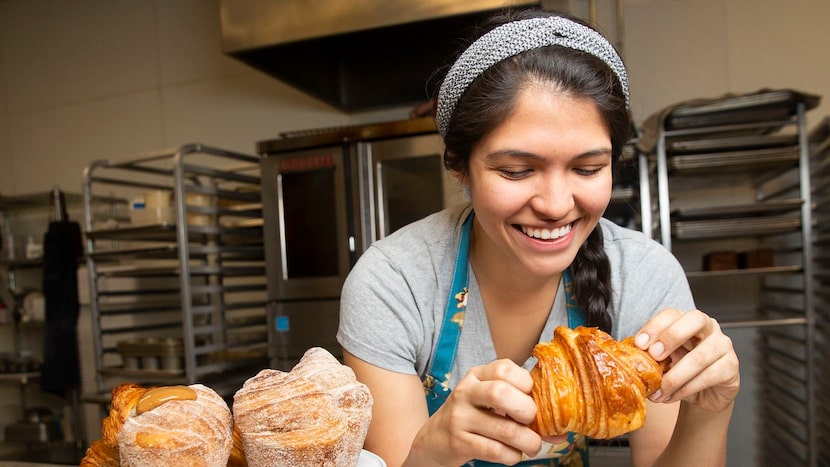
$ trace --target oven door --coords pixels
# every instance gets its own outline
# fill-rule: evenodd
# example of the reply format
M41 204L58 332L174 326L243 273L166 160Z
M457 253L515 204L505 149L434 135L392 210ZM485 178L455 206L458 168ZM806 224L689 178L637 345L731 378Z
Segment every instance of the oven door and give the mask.
M346 189L346 171L343 147L334 146L266 156L262 162L262 180L265 251L269 300L339 298L341 288L350 267L354 241L349 232Z
M438 134L432 133L423 135L368 142L358 143L357 148L360 219L363 233L361 251L374 241L388 235L403 226L447 207L465 200L464 191L457 180L443 166L443 142Z
M331 300L318 300L283 302L272 302L268 304L269 343L268 350L272 368L288 371L294 366L308 349L314 347L321 347L326 349L336 357L342 361L342 350L336 339L339 320L339 299Z

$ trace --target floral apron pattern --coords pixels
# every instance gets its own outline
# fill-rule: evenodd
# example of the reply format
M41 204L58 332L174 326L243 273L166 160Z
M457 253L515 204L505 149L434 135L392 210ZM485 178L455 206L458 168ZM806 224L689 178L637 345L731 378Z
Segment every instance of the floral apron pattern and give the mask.
M469 281L468 266L469 241L474 214L471 212L462 226L451 289L435 355L431 366L424 381L425 394L430 416L434 414L446 400L450 393L449 381L465 316ZM588 467L587 439L582 435L569 433L567 441L554 445L546 445L545 459L535 459L523 461L515 465L524 467L541 466ZM568 314L568 325L572 328L585 324L584 314L574 300L570 273L567 269L563 274L563 278ZM464 465L479 467L495 466L500 465L478 460L473 460Z

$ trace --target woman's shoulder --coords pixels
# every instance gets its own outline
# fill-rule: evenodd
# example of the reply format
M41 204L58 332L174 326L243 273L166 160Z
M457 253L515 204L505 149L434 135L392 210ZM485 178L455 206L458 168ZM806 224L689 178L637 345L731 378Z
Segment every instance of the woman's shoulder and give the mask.
M640 231L618 225L604 218L599 222L602 229L605 250L613 269L615 265L619 268L629 270L644 265L649 265L649 267L680 266L673 254L661 244Z
M606 249L612 249L632 251L640 250L643 251L662 251L668 253L666 248L655 240L647 236L644 232L619 225L603 217L599 224L603 233L603 237Z

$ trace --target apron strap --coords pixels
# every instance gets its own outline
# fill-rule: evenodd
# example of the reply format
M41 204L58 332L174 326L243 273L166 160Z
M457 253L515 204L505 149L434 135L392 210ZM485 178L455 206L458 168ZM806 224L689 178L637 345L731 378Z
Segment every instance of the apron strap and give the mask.
M474 215L472 211L462 225L452 284L447 302L443 324L440 333L435 355L429 373L432 378L438 381L446 381L454 362L463 319L463 314L466 310L466 296L468 289L468 263L469 241Z

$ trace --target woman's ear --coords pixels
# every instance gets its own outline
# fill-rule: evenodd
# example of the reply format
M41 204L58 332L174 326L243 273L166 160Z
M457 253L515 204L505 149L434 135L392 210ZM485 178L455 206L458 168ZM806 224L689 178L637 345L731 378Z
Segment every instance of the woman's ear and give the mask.
M460 171L449 169L448 170L454 179L461 185L465 187L467 186L467 175L464 173Z

